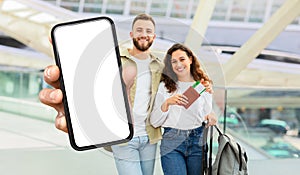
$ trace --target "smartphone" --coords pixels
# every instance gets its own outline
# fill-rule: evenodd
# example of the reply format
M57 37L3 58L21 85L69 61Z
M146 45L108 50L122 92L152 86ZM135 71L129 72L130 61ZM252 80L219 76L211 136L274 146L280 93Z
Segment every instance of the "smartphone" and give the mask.
M64 96L63 101L69 136L71 146L76 150L85 150L127 142L133 137L133 129L131 116L124 82L122 76L122 69L115 27L113 20L107 17L96 17L57 24L51 29L51 36L54 54L56 63L60 70L60 87Z

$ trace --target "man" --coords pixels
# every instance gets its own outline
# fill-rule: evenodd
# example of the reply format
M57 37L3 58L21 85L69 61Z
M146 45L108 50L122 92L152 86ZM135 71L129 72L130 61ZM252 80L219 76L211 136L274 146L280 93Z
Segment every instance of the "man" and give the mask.
M134 135L132 139L126 144L116 145L112 146L112 149L114 156L117 169L120 175L126 174L139 175L152 175L154 170L156 148L156 144L161 138L161 132L160 128L155 128L150 125L149 119L149 115L153 105L154 100L161 77L161 72L163 65L161 61L153 55L151 54L149 49L156 37L155 30L155 22L151 16L144 14L139 14L133 21L130 36L133 42L133 47L130 49L120 49L123 68L123 77L128 93L133 117ZM63 96L59 86L58 78L60 73L57 66L48 66L44 72L44 78L46 82L54 87L56 89L43 89L40 93L40 100L45 104L51 106L57 110L58 114L55 121L56 127L62 131L67 132L66 123L62 101ZM210 90L210 84L206 83L209 90Z

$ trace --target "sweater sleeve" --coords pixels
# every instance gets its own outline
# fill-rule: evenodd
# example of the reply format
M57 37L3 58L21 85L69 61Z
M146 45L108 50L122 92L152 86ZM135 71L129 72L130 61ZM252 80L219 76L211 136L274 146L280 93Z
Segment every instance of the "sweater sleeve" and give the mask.
M201 94L201 99L202 97L204 101L203 110L200 112L200 116L204 117L205 116L209 114L210 112L211 114L212 108L212 94L211 94L207 92L203 92L205 93Z
M207 92L203 92L200 97L200 98L203 102L202 103L202 107L198 109L202 109L198 111L198 114L200 117L204 117L211 113L212 109L212 94L211 94ZM200 84L196 87L198 92L201 92L204 88L205 87L201 84Z
M164 85L164 83L160 83L159 86L157 93L155 98L154 105L153 109L151 113L150 120L151 125L156 128L162 126L165 121L167 118L169 111L163 112L161 109L162 104L163 104L168 97L168 95L166 89Z

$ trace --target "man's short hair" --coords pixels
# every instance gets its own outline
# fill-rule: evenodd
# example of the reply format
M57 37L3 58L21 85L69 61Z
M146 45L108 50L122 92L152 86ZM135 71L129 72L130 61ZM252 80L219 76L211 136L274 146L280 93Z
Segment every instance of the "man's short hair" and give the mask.
M137 15L134 19L132 25L132 29L134 25L137 20L148 20L152 22L155 28L155 21L154 20L150 15L146 14L141 14Z

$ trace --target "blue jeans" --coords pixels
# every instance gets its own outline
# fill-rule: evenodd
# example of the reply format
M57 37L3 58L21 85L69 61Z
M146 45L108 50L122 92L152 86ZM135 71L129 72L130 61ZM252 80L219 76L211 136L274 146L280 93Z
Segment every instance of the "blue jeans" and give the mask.
M155 162L155 156L156 152L157 144L150 144L149 141L148 136L139 136L131 139L128 143L129 144L120 145L116 145L112 146L112 148L118 173L120 174L118 175L153 175Z
M171 128L164 128L164 132L160 147L161 151L161 158L162 168L165 175L200 175L202 166L202 147L203 129L204 128L200 127L192 130L182 130Z

